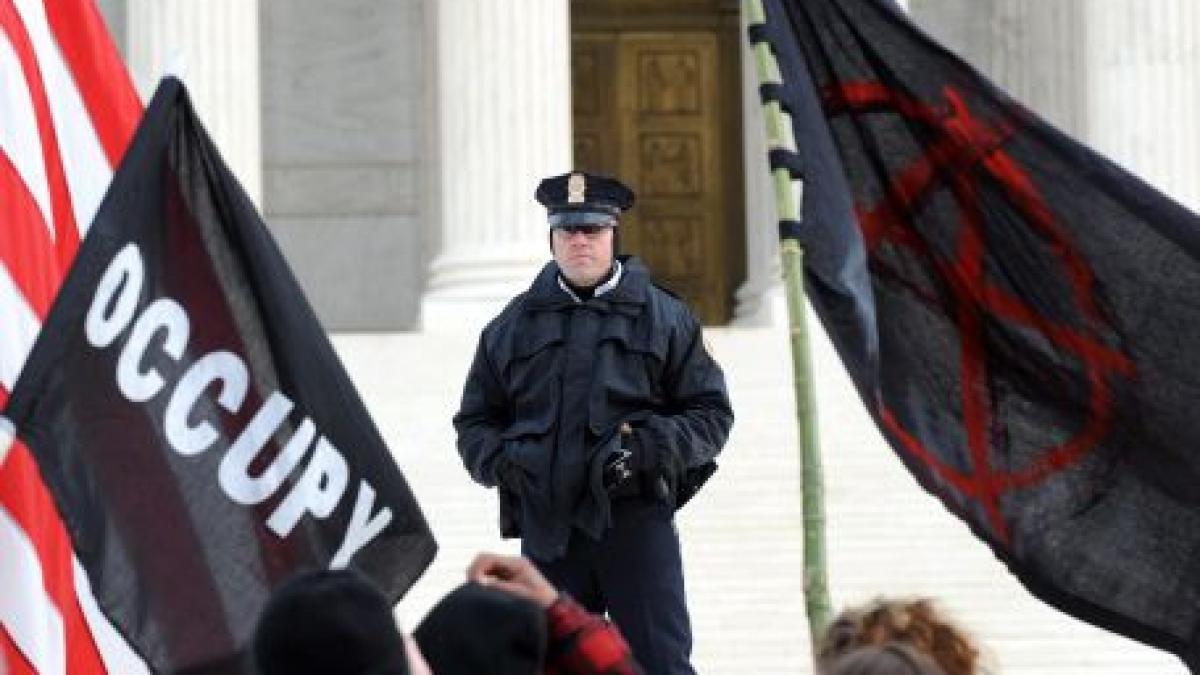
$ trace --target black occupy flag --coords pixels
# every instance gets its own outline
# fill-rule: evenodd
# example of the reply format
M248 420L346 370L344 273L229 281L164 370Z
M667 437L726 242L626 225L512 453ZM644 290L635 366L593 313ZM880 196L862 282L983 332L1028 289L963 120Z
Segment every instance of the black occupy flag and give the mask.
M6 414L30 448L60 511L102 609L151 667L160 672L250 672L245 651L259 612L270 590L299 569L350 565L375 581L394 601L404 594L432 560L437 546L412 495L267 229L203 130L179 81L165 80L149 106L8 403Z
M1033 115L911 25L904 16L885 0L765 0L766 26L751 30L751 40L768 40L779 59L783 85L764 87L764 96L780 100L791 115L799 153L775 153L772 163L803 175L805 197L801 230L812 300L879 427L921 483L971 526L1035 595L1078 617L1175 653L1196 670L1200 663L1200 352L1200 218Z

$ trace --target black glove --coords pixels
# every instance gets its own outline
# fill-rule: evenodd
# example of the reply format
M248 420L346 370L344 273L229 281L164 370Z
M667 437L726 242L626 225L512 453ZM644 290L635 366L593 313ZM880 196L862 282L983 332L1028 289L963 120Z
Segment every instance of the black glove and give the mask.
M633 478L634 473L631 463L632 454L628 449L621 448L612 452L605 461L602 471L602 484L605 490L610 494L622 487Z
M663 501L668 501L674 490L672 486L675 479L668 466L664 466L663 458L658 449L650 440L650 432L644 427L630 428L628 434L622 434L622 442L624 447L630 450L633 471L645 475L647 483L646 489L650 490L650 494Z
M629 449L632 454L632 463L635 470L648 473L654 473L662 467L656 449L647 437L648 431L640 427L631 430L629 434L622 434L622 446Z

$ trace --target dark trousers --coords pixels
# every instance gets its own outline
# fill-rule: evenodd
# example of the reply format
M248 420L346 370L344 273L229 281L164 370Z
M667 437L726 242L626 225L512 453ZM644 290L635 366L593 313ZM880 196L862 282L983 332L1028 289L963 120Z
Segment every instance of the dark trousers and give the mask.
M613 526L599 542L578 531L573 533L564 557L549 562L533 560L546 578L594 614L606 613L618 627L646 672L655 675L695 675L689 661L692 645L691 627L686 602L680 546L671 507L639 497L613 501Z

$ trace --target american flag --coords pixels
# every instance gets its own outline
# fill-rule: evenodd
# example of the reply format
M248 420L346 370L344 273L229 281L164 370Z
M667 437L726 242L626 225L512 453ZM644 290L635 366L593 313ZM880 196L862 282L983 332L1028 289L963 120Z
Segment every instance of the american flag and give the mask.
M0 0L0 404L6 402L21 368L135 128L142 106L93 0ZM71 542L28 450L18 442L0 442L0 673L41 675L146 672L146 668L97 607L86 577L72 551Z

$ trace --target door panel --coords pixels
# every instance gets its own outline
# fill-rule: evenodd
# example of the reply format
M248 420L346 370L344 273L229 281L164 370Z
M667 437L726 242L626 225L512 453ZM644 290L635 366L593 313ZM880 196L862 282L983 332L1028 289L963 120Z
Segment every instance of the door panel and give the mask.
M621 222L620 233L623 250L645 259L656 279L687 299L706 324L726 322L731 313L734 270L730 258L738 253L727 246L731 227L742 228L741 221L729 223L729 212L740 214L741 181L740 156L729 162L729 148L740 148L740 123L729 118L722 88L718 32L701 30L576 30L573 34L572 70L575 166L581 169L616 174L637 192L637 205ZM735 96L741 96L736 82L731 85ZM728 142L730 133L737 135L736 142Z

